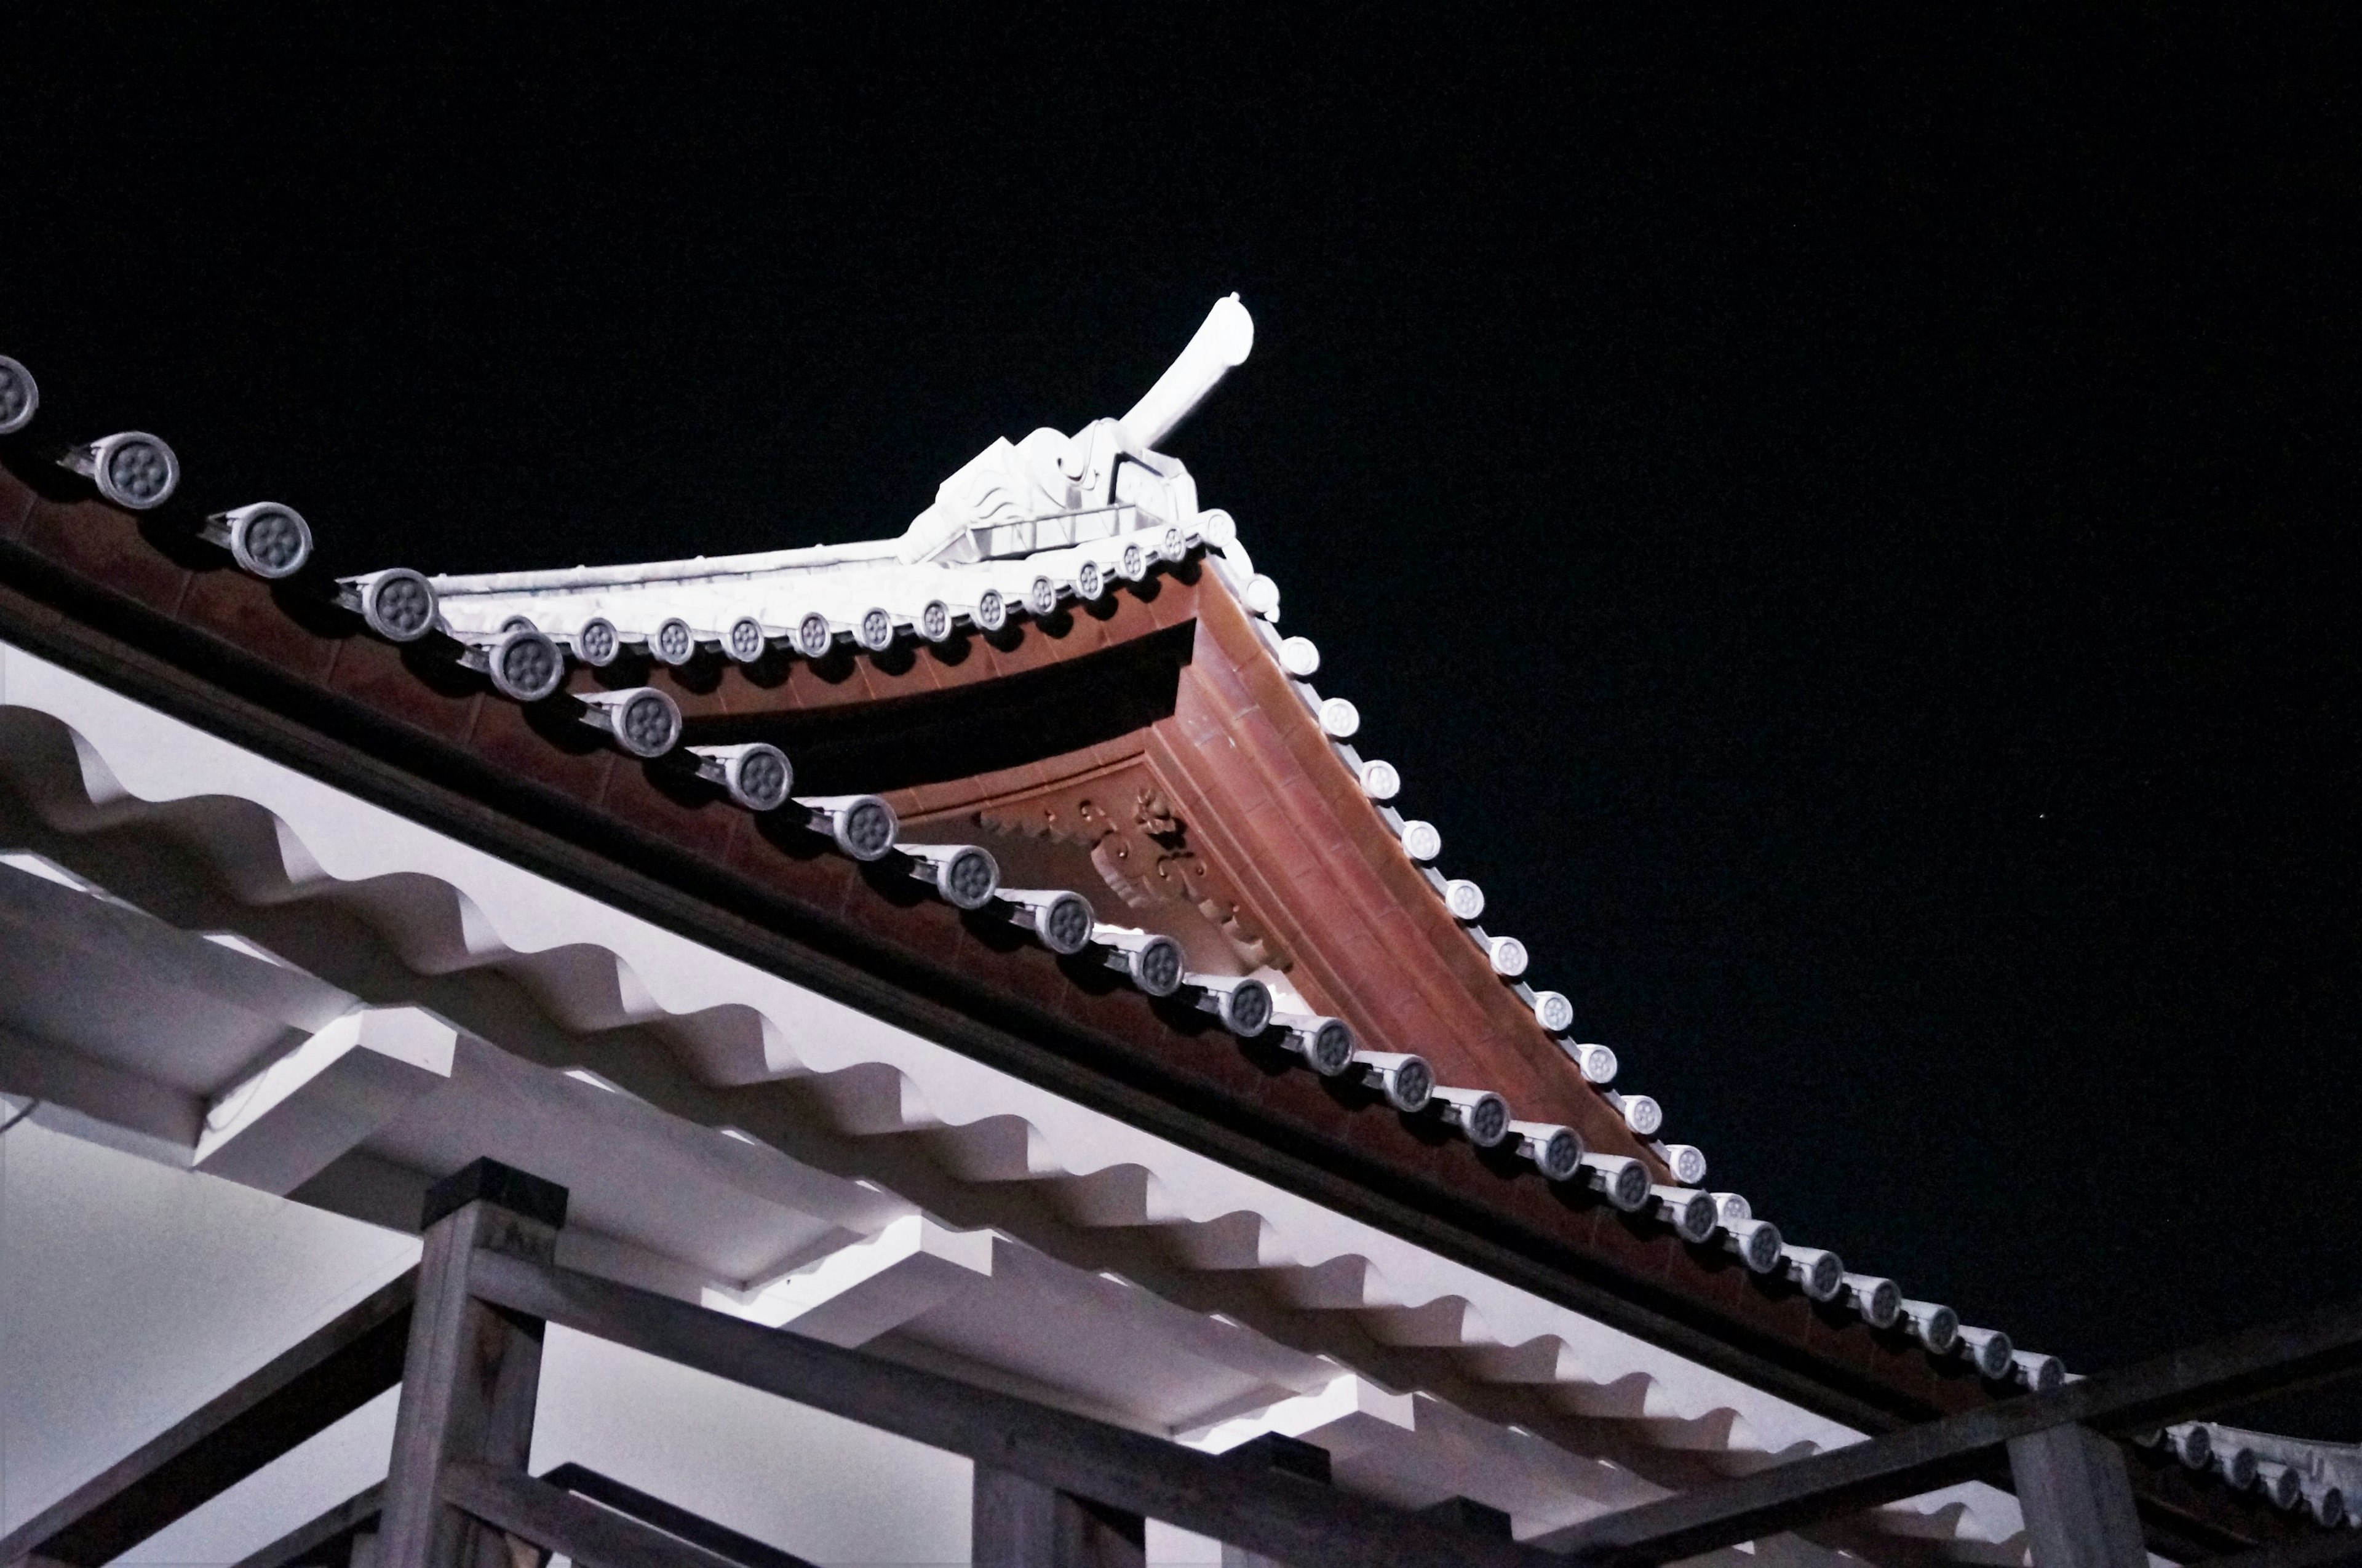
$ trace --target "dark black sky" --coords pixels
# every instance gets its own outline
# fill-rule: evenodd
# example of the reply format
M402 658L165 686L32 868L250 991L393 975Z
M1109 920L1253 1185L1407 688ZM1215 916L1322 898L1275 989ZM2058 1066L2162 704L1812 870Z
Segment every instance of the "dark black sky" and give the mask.
M1391 29L1363 8L1229 23L1195 11L1144 28L1108 6L1027 23L981 8L853 25L671 7L623 32L557 12L97 21L77 6L38 27L18 6L0 25L0 344L42 377L48 436L152 427L176 445L195 502L293 502L339 569L528 568L889 535L990 438L1122 412L1226 291L1255 314L1255 355L1173 445L1286 592L1284 629L1309 635L1446 848L1643 1091L1783 1228L2090 1369L2362 1290L2362 856L2356 856L2356 24L2336 15L2148 12L2114 28L1802 10L1444 12ZM2362 1439L2351 1393L2313 1419Z

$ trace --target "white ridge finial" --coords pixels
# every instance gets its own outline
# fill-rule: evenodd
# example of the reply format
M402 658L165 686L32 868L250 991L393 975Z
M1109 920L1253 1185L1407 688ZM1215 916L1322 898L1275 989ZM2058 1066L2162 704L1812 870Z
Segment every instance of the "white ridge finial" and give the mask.
M1189 415L1227 373L1247 359L1253 344L1253 321L1235 293L1217 302L1185 349L1148 392L1119 422L1122 436L1138 447L1153 449Z

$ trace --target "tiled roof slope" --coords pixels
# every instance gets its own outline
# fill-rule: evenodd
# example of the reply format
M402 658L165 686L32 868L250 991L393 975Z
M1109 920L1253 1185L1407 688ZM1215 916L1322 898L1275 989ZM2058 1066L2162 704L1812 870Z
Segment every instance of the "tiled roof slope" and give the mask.
M2063 1369L1814 1250L1787 1244L1733 1195L1690 1190L1704 1174L1697 1152L1659 1142L1655 1102L1606 1090L1613 1054L1567 1041L1565 999L1525 987L1523 946L1485 932L1481 893L1434 870L1435 830L1393 813L1394 771L1351 750L1359 716L1309 687L1318 651L1275 634L1277 587L1254 573L1226 514L1198 510L1187 469L1150 447L1244 351L1231 300L1139 408L1068 437L1046 431L981 454L898 541L712 560L432 580L397 569L329 586L304 572L309 531L284 508L248 505L192 530L88 503L59 505L0 478L0 534L36 595L396 767L759 922L874 982L847 988L871 1002L907 990L938 1030L951 1010L1063 1057L1068 1085L1096 1077L1265 1143L1352 1185L1483 1237L1526 1264L1639 1307L1660 1337L1707 1360L1733 1345L1757 1377L1816 1386L1822 1406L1867 1425L1974 1402L2002 1384L2054 1382ZM77 455L108 499L144 509L168 502L178 470L137 432ZM1090 918L1053 929L1063 893L1081 893Z

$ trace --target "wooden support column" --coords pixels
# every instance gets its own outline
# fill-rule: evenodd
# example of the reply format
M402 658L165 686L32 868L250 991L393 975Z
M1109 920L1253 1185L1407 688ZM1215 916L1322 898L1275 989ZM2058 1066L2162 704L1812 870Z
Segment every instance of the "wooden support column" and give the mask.
M2147 1568L2147 1555L2122 1451L2110 1440L2081 1425L2067 1424L2011 1439L2007 1447L2013 1477L2026 1525L2034 1568Z
M470 1297L469 1266L479 1250L550 1264L567 1202L566 1189L490 1160L480 1160L429 1190L424 1217L425 1236L377 1548L379 1568L537 1568L539 1554L446 1501L447 1484L454 1468L478 1467L523 1474L529 1461L545 1325L542 1320Z
M1317 1445L1275 1432L1266 1432L1221 1453L1223 1463L1254 1474L1288 1475L1323 1486L1331 1485L1330 1452ZM1221 1568L1287 1568L1279 1560L1227 1542L1222 1545Z
M1144 1521L1142 1517L1061 1492L1044 1485L977 1463L974 1475L972 1561L976 1568L1142 1568L1144 1563Z

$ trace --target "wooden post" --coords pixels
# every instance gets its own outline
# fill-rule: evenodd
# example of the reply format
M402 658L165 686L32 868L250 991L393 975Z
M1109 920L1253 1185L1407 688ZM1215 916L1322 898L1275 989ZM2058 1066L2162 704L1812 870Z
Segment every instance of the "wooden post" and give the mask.
M2012 1473L2028 1533L2034 1568L2146 1568L2148 1559L2122 1452L2112 1441L2081 1425L2068 1424L2012 1439L2007 1445Z
M476 1299L469 1294L469 1262L480 1248L549 1264L566 1209L566 1189L490 1160L480 1160L429 1191L424 1218L425 1235L377 1548L378 1568L537 1568L539 1553L449 1505L442 1496L447 1466L469 1463L523 1473L529 1463L544 1322Z
M1221 1453L1222 1460L1232 1466L1255 1473L1289 1475L1324 1486L1331 1485L1331 1466L1330 1452L1317 1445L1275 1432L1265 1432ZM1276 1559L1226 1542L1221 1546L1221 1568L1287 1568Z
M1092 1502L979 1463L974 1475L972 1561L976 1568L1142 1568L1144 1563L1144 1520L1139 1516Z
M1512 1515L1463 1496L1455 1496L1417 1511L1418 1516L1451 1529L1502 1540L1513 1540ZM1267 1433L1253 1443L1264 1445L1275 1468L1328 1484L1329 1458L1327 1452L1313 1445ZM1274 1559L1225 1543L1222 1548L1221 1568L1286 1568ZM1294 1452L1269 1453L1273 1445L1284 1445Z

